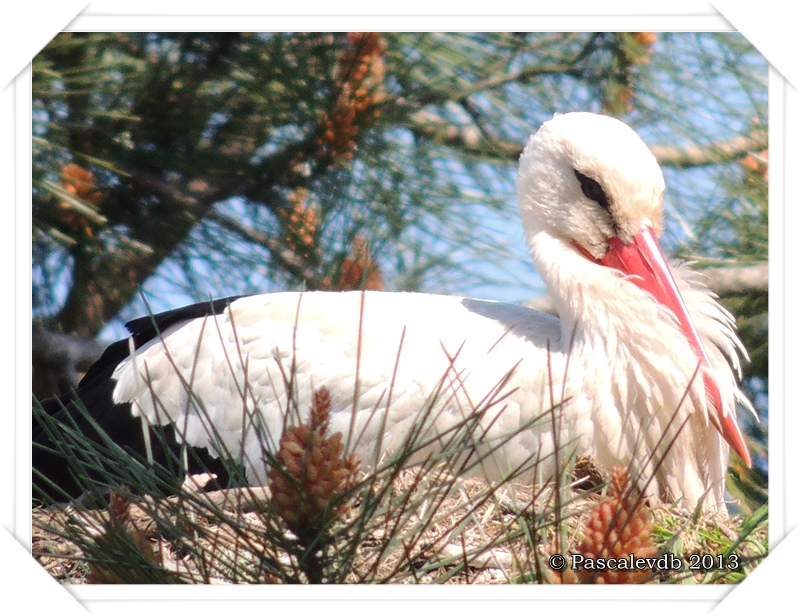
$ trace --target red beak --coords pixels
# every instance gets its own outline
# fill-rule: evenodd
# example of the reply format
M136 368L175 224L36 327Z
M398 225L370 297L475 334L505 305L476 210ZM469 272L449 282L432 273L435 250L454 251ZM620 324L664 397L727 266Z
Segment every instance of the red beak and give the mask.
M632 277L632 282L652 295L676 315L682 331L697 354L701 367L710 367L709 360L695 327L690 318L686 307L652 229L645 229L628 244L616 237L610 239L610 248L604 257L599 260L601 264L614 268ZM751 467L751 459L748 447L733 412L729 413L724 410L718 386L709 373L704 372L703 377L707 395L715 412L709 413L712 423L747 466Z

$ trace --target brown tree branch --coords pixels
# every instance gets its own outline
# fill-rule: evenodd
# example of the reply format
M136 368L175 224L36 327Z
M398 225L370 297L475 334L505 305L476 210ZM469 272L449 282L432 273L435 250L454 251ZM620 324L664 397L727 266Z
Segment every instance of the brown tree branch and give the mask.
M757 151L762 151L767 148L767 132L763 130L757 130L748 135L734 137L730 139L716 142L705 145L671 146L651 146L650 148L659 163L663 166L682 168L691 167L698 167L726 163L741 158L750 152Z
M767 294L769 290L768 263L764 262L751 265L727 267L713 267L696 271L706 277L705 281L710 290L721 298L725 298L744 295ZM524 306L552 314L555 314L555 309L551 298L546 295L524 302Z
M433 111L425 109L415 113L410 117L408 128L417 136L444 145L477 155L499 157L516 161L522 152L524 144L486 138L485 133L474 125L455 125L441 118ZM759 130L748 135L735 137L704 145L671 146L657 145L648 146L661 166L682 168L706 166L725 163L741 158L754 151L761 151L767 148L767 131Z
M50 331L40 326L35 325L32 330L32 374L33 394L41 399L65 392L77 385L81 376L100 356L105 348L104 344L94 339L81 337Z
M103 211L125 213L112 222L123 222L130 230L126 236L118 238L119 244L114 250L99 252L92 246L82 246L73 251L74 262L72 286L54 328L88 337L92 337L128 302L140 286L209 211L219 194L219 190L204 180L190 181L175 180L168 182L151 173L138 170L130 173L131 186L122 187L108 198ZM144 214L138 203L128 203L130 193L154 196L162 205L157 216ZM112 204L114 197L119 201Z
M280 267L300 280L311 280L315 278L315 274L297 254L289 249L276 239L267 234L242 225L239 221L213 210L209 215L209 219L215 221L225 228L237 234L247 241L261 246L267 249L278 263Z
M455 148L474 155L497 157L509 160L515 160L519 158L524 145L516 142L506 142L499 140L488 140L478 126L472 125L455 125L442 119L432 111L423 109L415 113L410 117L407 126L415 136L443 145Z

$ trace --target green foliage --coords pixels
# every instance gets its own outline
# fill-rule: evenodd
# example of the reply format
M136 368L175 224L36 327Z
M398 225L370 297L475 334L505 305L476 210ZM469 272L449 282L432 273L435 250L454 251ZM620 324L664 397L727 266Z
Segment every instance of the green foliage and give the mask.
M614 112L659 146L695 144L704 148L747 132L754 119L766 127L766 64L739 34L560 33L540 34L385 34L378 52L344 34L170 33L62 33L34 61L34 314L52 328L94 336L118 313L130 317L144 312L136 294L142 284L156 310L187 299L273 289L317 287L341 265L357 235L365 236L390 288L467 292L478 287L493 295L502 284L523 300L535 282L520 236L507 234L515 223L513 188L514 161L532 130L555 112L579 109ZM710 168L699 162L669 176L668 215L682 226L668 225L669 240L674 243L705 214L729 217L726 226L708 221L703 254L715 256L707 241L718 235L717 247L731 247L730 234L743 238L737 261L764 258L735 224L763 233L766 221L733 208L711 181L733 189L744 180L741 166L731 162ZM317 226L313 258L305 258L286 243L281 218L300 202L314 209ZM97 195L95 206L76 212L55 192L69 163L91 172ZM348 123L343 112L364 106ZM357 68L369 67L359 82ZM324 142L331 128L334 142Z

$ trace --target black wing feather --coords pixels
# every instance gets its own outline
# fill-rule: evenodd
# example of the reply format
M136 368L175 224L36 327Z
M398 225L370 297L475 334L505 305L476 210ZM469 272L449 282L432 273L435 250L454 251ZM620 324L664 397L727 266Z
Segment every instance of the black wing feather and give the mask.
M75 465L75 456L83 457L84 452L79 451L80 443L73 436L75 430L98 448L86 456L96 459L113 442L139 461L145 461L145 446L140 420L132 416L130 403L114 404L113 399L114 382L112 375L118 364L130 355L129 339L123 339L110 345L89 369L75 391L44 400L33 408L33 497L46 501L59 501L80 495L88 483L102 474L90 471L92 464ZM139 348L171 327L195 319L219 314L242 295L194 304L154 315L137 318L127 323L135 348ZM174 467L179 459L180 449L171 426L150 430L154 461L161 467ZM227 485L231 477L230 467L212 456L204 449L195 449L189 452L189 473L210 472L218 475L218 484ZM107 469L120 463L108 461Z

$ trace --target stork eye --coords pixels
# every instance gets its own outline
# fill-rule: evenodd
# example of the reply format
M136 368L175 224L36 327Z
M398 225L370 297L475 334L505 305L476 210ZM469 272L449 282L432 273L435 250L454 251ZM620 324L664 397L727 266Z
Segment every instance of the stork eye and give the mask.
M587 176L576 170L574 170L575 175L580 183L582 191L586 197L596 202L602 207L608 211L610 208L610 200L601 186L597 181Z

